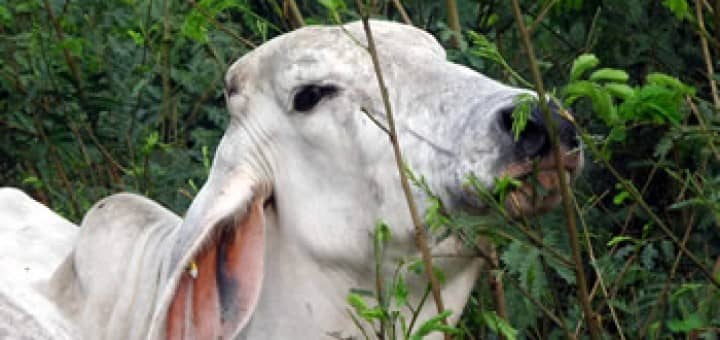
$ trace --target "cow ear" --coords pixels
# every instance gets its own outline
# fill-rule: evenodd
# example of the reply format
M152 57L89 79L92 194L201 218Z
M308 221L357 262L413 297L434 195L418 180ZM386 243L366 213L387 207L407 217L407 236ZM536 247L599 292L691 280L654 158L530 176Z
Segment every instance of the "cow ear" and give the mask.
M248 322L259 300L263 277L265 234L264 204L266 195L259 195L245 184L234 190L225 183L223 190L212 190L214 181L210 180L190 209L179 231L180 235L172 257L182 259L173 267L178 268L171 276L169 287L174 287L167 311L165 322L166 339L234 339Z

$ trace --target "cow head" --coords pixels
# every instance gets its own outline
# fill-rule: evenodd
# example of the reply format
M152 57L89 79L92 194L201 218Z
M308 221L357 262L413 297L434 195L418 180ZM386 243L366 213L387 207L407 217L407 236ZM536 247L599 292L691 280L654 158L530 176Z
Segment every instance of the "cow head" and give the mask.
M225 93L231 120L215 156L209 178L187 212L172 250L166 275L167 284L156 313L155 334L165 334L172 339L193 335L198 338L231 338L241 331L258 303L266 264L273 250L268 248L266 217L269 211L285 239L314 258L354 268L367 261L367 236L377 218L389 218L397 239L411 249L411 229L388 136L371 118L385 125L383 104L361 25L357 23L342 27L309 27L278 37L238 60L229 68L225 81ZM489 188L497 176L523 177L539 169L539 183L550 193L543 202L534 202L531 186L523 186L508 197L514 201L507 206L515 213L531 213L557 204L557 182L552 166L545 119L535 109L524 132L516 140L511 132L512 112L518 96L532 92L504 85L467 68L447 61L443 49L427 32L395 23L371 22L397 125L399 137L409 168L426 177L430 187L450 209L477 208L481 205L467 190L466 179L471 172ZM553 107L564 153L578 146L573 125L560 117L559 108ZM562 158L567 175L574 176L580 165L580 155L571 153Z

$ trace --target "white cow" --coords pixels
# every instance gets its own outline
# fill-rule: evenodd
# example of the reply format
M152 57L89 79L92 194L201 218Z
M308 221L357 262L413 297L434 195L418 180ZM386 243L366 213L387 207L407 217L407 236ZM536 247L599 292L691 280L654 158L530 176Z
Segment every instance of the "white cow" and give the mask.
M337 27L308 27L277 37L235 62L227 72L225 87L231 122L218 147L209 178L182 219L148 199L128 193L111 196L93 205L78 230L13 188L0 191L0 271L0 337L120 339L316 339L359 336L359 332L348 315L346 297L351 288L374 289L372 230L379 218L391 225L392 236L383 270L389 279L399 259L419 256L413 241L413 230L387 135L362 112L363 108L383 122L383 106L369 54L362 46L367 43L360 23ZM535 110L525 132L516 142L510 130L513 99L527 91L509 87L447 60L443 50L430 34L406 25L373 21L372 26L399 130L399 138L410 167L427 178L429 185L450 210L480 207L463 183L471 172L490 188L493 178L506 173L520 178L533 170L530 158L542 159L539 180L550 194L546 200L532 205L529 186L522 187L511 196L519 206L508 205L514 213L543 211L557 202L557 184L551 166L545 124ZM470 257L441 257L434 262L448 277L441 291L447 308L455 312L451 321L456 321L480 272L482 260ZM572 125L557 117L564 151L578 146ZM417 304L426 286L424 277L410 277L410 300ZM462 252L464 246L453 237L433 246L433 252ZM581 156L569 153L563 159L569 177L578 172ZM434 302L430 298L420 316L421 321L435 314ZM12 207L13 201L23 206L24 211Z

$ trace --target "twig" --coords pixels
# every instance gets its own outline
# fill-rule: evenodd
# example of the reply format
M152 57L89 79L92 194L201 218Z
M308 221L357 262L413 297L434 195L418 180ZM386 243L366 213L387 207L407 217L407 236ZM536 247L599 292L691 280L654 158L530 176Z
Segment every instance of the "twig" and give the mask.
M214 26L229 35L236 40L242 43L248 47L253 49L257 47L257 45L251 41L241 36L229 29L221 23L220 23L213 17L208 14L202 7L197 4L195 0L189 0L189 2L193 8L197 9L199 13L200 13Z
M574 212L572 205L573 198L569 188L562 164L561 153L558 142L558 138L555 123L550 114L542 80L537 62L527 29L523 20L523 15L518 0L512 0L513 11L519 31L521 35L535 83L535 88L538 94L539 103L548 126L548 131L552 145L553 152L563 205L566 217L566 224L568 235L571 245L578 286L577 292L590 334L592 340L600 340L600 329L594 317L588 296L587 285L580 250Z
M672 231L644 200L642 196L632 184L622 176L602 154L592 142L588 134L578 126L579 131L584 143L608 169L621 185L631 196L657 225L689 259L713 285L720 288L720 283L695 255L691 252L682 244L680 240Z
M368 340L370 339L365 329L360 322L355 316L349 309L346 309L347 312L356 326L358 328L359 328L364 337L364 339Z
M492 244L490 244L490 254L489 254L491 266L494 269L489 276L489 284L492 290L497 314L501 319L507 320L507 307L504 289L502 272L497 270L499 267L499 261L496 247ZM500 335L500 339L504 339L504 336Z
M536 306L552 321L559 327L564 330L566 335L568 339L573 339L575 338L566 325L562 322L560 318L539 301L529 292L513 279L509 278L507 281L532 303Z
M649 328L657 313L663 308L667 300L667 296L672 280L675 275L683 254L683 253L679 251L675 259L669 275L664 284L659 300L650 313L642 327L638 337L640 339L644 338ZM694 213L690 219L686 227L686 231L682 240L683 244L686 244L691 233L694 221Z
M637 203L634 202L629 208L626 217L625 221L618 236L624 235L628 228L637 207ZM641 191L641 195L644 195L653 179L656 173L660 163L655 163L653 167L648 175L644 185ZM590 301L592 302L594 298L600 283L598 280L596 280L590 293ZM612 255L613 253L614 255L619 245L615 243L608 253ZM603 304L607 302L608 301L604 301Z
M402 4L400 0L392 0L393 4L403 20L404 23L408 25L413 25L412 21L408 15Z
M374 243L373 251L374 249L375 275L375 287L377 300L382 309L386 309L387 307L385 299L385 291L383 283L382 268L384 245L378 235L373 235ZM385 340L387 318L383 317L380 320L380 329L378 335L378 340Z
M410 335L414 326L417 321L420 312L422 307L425 303L430 294L431 289L429 285L428 285L423 295L416 308L413 308L407 301L406 304L407 308L412 312L411 320L406 331L405 338L409 338Z
M707 133L709 132L704 118L691 98L687 95L686 100L691 110L691 111L696 117L700 126L701 130ZM708 144L712 152L715 157L715 159L720 161L720 154L717 149L714 143L714 138L708 138Z
M445 309L442 299L440 284L437 278L434 274L431 255L427 241L426 233L419 215L405 171L405 167L401 151L389 96L381 70L380 64L375 44L369 22L368 12L363 10L363 6L360 0L356 0L357 9L361 14L362 21L368 44L368 51L371 57L378 83L381 93L388 123L388 129L391 133L389 137L392 145L401 183L415 230L415 241L420 251L425 271L430 283L433 297L438 313L442 313ZM447 320L443 317L442 323L447 325ZM446 333L445 338L449 340L449 335Z
M460 24L458 11L457 4L455 0L446 0L447 9L448 15L448 23L449 27L453 32L451 39L451 44L453 48L459 49L461 45L460 40L461 32L461 28Z
M289 18L294 28L299 28L305 25L303 17L299 9L295 0L285 0L284 3L283 10L287 12L286 14Z
M547 2L536 17L532 24L528 27L528 34L532 35L539 24L545 17L549 12L550 9L556 4L558 0L552 0L548 2Z
M388 129L388 128L383 125L382 124L379 120L370 113L369 112L366 108L362 107L361 110L375 125L383 131L390 137L391 133Z
M716 83L714 79L714 73L713 66L712 57L709 50L707 38L703 34L699 34L700 38L701 46L706 67L707 76L711 90L714 105L716 110L720 110L720 96L718 95L718 91ZM700 30L706 32L704 22L704 18L702 12L702 5L699 0L695 0L696 17Z
M582 214L578 214L581 224L583 228L583 233L588 251L588 255L590 259L591 264L597 276L597 281L596 281L599 285L603 294L607 301L607 305L609 309L614 323L618 332L619 336L621 340L625 340L625 337L614 307L610 303L608 292L600 269L597 265L597 261L595 257L589 235L590 232L584 219ZM576 209L580 211L579 205L575 202Z

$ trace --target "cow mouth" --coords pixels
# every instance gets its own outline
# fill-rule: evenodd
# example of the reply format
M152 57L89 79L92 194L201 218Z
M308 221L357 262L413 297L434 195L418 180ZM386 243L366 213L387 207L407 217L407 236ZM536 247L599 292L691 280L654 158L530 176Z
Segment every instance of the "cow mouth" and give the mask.
M562 199L560 182L555 159L552 153L539 159L514 162L507 166L502 176L520 180L521 184L509 192L505 197L504 206L509 215L514 218L531 216L547 212L559 204ZM583 165L582 153L579 149L569 150L561 148L560 167L567 184L577 177Z

